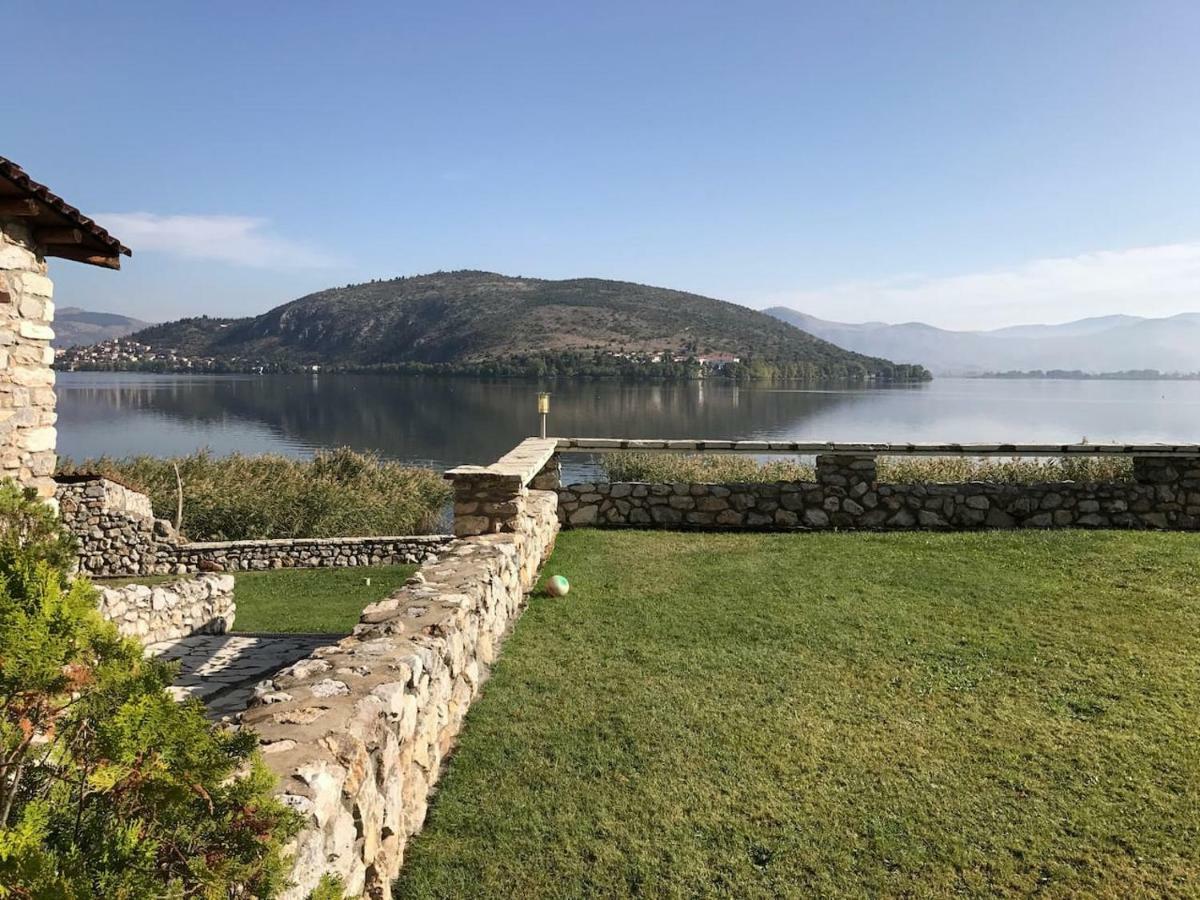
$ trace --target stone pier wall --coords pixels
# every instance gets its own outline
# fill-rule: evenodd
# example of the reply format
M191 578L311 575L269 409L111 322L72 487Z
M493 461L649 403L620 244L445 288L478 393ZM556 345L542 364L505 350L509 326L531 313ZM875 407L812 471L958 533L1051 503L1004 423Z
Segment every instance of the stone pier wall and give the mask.
M236 610L234 599L234 578L229 575L202 575L153 586L131 585L113 588L100 586L100 613L115 624L122 635L137 638L144 644L173 640L199 633L224 634L232 628Z
M531 438L523 441L493 464L486 466L462 466L448 471L445 477L452 482L454 494L454 528L457 537L513 531L522 520L527 490L553 490L558 486L560 468L555 451L557 440L552 438Z
M154 517L148 497L105 478L62 478L56 492L62 521L80 542L80 572L96 577L110 577L299 568L418 564L436 557L438 550L452 539L447 535L373 536L362 537L273 539L211 542L186 542L177 535L169 522Z
M702 484L698 483L587 483L558 488L559 514L564 527L605 526L736 529L922 529L1035 528L1065 527L1200 530L1200 458L1134 457L1134 479L1129 482L1095 483L1073 482L1039 483L890 484L877 482L873 456L827 455L817 457L816 482Z
M525 597L551 550L559 527L554 492L523 489L518 510L505 517L505 528L456 540L390 597L366 608L353 635L320 650L259 686L257 703L242 715L242 724L258 731L267 763L281 778L281 797L304 816L306 826L295 842L291 888L283 895L294 900L308 896L325 872L343 878L347 896L390 897L391 884L402 864L406 842L424 823L429 795L470 705L494 662L501 642L524 607Z
M0 477L12 478L47 498L54 497L55 485L52 478L56 461L56 422L52 339L54 335L50 325L54 317L53 290L46 265L27 226L18 220L0 218Z

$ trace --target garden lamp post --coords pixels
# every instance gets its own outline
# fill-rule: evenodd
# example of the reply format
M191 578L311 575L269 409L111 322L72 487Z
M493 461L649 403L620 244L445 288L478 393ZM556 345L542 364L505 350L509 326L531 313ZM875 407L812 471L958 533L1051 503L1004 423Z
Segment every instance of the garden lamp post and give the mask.
M542 392L538 394L538 401L537 406L540 417L540 437L544 439L547 435L547 418L550 406L550 394L546 392Z

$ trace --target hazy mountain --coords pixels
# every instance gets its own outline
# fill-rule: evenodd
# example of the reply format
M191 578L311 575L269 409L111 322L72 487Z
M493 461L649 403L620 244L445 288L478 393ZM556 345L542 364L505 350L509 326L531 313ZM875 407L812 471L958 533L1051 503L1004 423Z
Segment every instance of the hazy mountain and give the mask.
M876 322L853 324L824 320L784 307L772 307L765 312L845 348L900 361L918 359L936 375L1059 369L1098 373L1154 368L1164 373L1200 372L1200 313L1185 313L1163 319L1123 315L1089 318L1058 325L1020 325L989 331L950 331L921 323L889 324Z
M87 311L77 307L64 307L56 311L53 326L55 337L52 343L57 348L88 345L115 338L123 337L146 327L149 323L118 314Z
M189 319L153 326L135 334L134 339L155 349L180 355L287 365L378 367L401 365L460 366L496 361L580 354L631 354L644 358L662 352L667 363L673 355L727 354L772 365L791 374L833 376L864 372L887 378L897 373L889 361L847 351L765 314L731 303L679 291L602 279L545 280L474 271L459 271L353 285L317 292L248 319ZM927 375L918 369L895 377Z
M1032 338L1084 336L1105 332L1114 328L1137 323L1146 320L1136 316L1118 314L1100 317L1092 317L1056 325L1037 324L1010 326L981 333L997 337Z

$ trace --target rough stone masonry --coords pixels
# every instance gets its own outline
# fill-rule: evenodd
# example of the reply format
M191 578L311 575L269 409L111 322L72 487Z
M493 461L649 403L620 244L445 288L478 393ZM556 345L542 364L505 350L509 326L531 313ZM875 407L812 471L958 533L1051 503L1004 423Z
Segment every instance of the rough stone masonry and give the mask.
M56 420L51 322L54 314L53 288L30 228L15 220L0 219L0 476L15 479L18 483L35 488L40 496L53 498L56 486L52 478L56 462Z
M138 638L144 645L174 640L196 634L224 634L232 628L236 611L234 599L234 577L229 575L206 574L194 577L185 577L160 585L131 584L119 587L99 586L99 610L102 616L115 623L121 635Z
M269 539L190 543L177 534L169 522L154 517L149 497L103 477L68 476L59 478L57 496L62 522L78 538L80 572L96 577L178 574L202 571L219 572L254 571L283 568L340 567L416 564L436 557L438 550L451 539L448 535L423 535Z
M507 520L508 530L457 539L392 596L366 608L353 635L319 650L258 686L257 704L243 714L242 724L258 732L267 764L281 778L281 798L303 815L306 825L293 846L292 886L282 895L288 900L306 898L326 872L343 878L346 895L386 899L402 864L407 840L423 826L430 794L471 703L494 662L501 642L519 615L542 562L550 554L558 528L555 494L537 490L522 493L519 515Z
M626 526L646 528L944 530L1066 527L1200 530L1200 457L1135 456L1132 482L1052 482L1024 484L990 482L890 484L877 481L875 457L867 455L818 455L815 482L733 483L581 483L559 488L559 515L565 527Z

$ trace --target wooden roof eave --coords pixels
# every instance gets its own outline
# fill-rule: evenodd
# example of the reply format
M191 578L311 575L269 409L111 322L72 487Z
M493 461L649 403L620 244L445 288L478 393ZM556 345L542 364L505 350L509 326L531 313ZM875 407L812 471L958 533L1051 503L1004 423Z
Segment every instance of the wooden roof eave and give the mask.
M30 228L33 240L45 256L62 258L111 269L120 269L120 256L131 256L132 252L98 224L39 183L34 181L17 165L0 157L0 216L19 220Z

